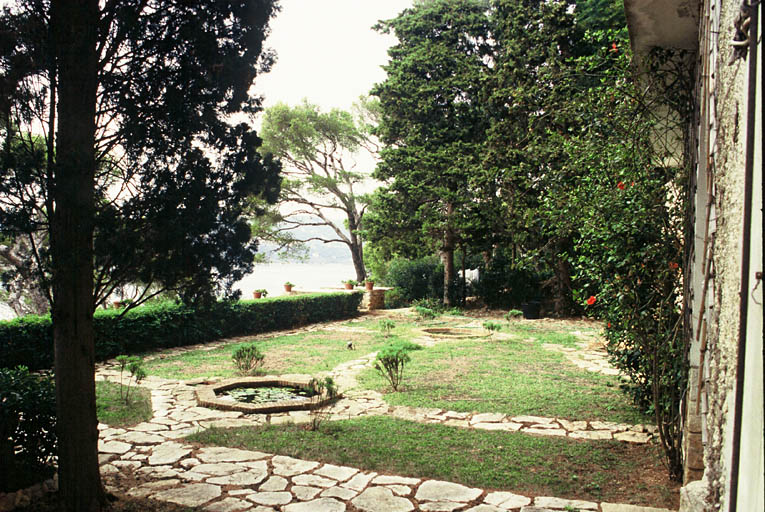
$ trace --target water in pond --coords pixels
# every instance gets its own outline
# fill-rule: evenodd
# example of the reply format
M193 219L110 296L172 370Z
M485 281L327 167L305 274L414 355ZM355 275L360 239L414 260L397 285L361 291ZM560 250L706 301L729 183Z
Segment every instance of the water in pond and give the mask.
M259 404L264 403L288 401L308 401L311 397L315 395L312 391L293 387L241 387L219 392L220 398L242 402Z

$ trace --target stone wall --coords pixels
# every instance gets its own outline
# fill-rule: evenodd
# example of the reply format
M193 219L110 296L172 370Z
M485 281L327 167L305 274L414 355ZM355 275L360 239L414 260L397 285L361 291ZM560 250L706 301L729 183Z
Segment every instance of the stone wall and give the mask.
M697 190L701 200L697 205L711 197L714 227L709 231L710 265L706 278L712 295L707 297L707 308L699 311L703 321L695 325L694 338L699 337L698 354L691 353L692 372L688 392L689 412L686 425L687 467L686 477L690 480L698 476L699 459L695 456L700 437L704 444L704 480L699 492L704 498L705 510L727 510L731 495L731 478L733 451L733 432L737 367L743 232L744 187L748 72L746 59L732 60L732 41L735 34L735 19L739 12L739 3L706 0L700 22L700 54L699 83L703 85L700 101L699 146L699 171L708 172L713 181L709 190ZM748 338L762 343L762 300L758 305L750 301L750 317L760 317L759 329L754 325ZM762 493L762 469L758 485L756 465L753 471L740 473L740 478L750 481L738 488ZM760 229L751 240L759 257L751 262L759 270L762 264L762 233ZM762 394L760 365L759 418L751 417L744 420L762 426ZM680 510L698 510L699 501L684 500ZM700 417L694 418L690 412L695 409L695 397L700 397ZM741 458L747 459L758 453L749 450L744 447ZM763 198L759 195L759 205L753 210L761 210ZM698 389L698 376L702 383L701 394ZM750 293L756 282L752 282L746 293ZM760 433L760 451L762 451L762 437Z

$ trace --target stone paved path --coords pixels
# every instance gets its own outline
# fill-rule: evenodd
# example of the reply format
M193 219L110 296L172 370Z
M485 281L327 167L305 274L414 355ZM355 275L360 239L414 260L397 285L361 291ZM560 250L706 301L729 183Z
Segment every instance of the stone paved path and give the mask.
M242 413L212 410L195 406L193 387L187 384L155 378L147 378L144 384L151 389L154 418L126 430L101 425L100 457L105 480L110 488L125 492L125 482L132 482L136 477L145 482L126 491L132 496L146 496L186 506L200 507L211 512L267 511L306 512L362 511L367 512L443 511L498 512L504 511L537 512L571 510L610 512L644 512L665 510L644 507L544 497L521 496L508 492L490 492L449 482L378 474L374 472L258 452L216 447L197 448L182 442L180 438L198 429L215 425L223 426L246 425L302 419L300 413L245 417ZM463 419L474 424L503 424L499 417L476 415ZM104 369L99 372L99 379L112 376L112 371ZM533 418L529 423L543 425L547 419ZM377 404L365 410L374 413ZM362 402L361 397L350 401Z

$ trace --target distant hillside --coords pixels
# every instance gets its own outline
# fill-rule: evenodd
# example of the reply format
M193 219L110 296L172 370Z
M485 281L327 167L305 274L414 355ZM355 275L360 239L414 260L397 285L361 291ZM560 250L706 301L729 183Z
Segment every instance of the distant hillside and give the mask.
M311 241L306 243L309 256L305 263L347 263L351 262L351 255L347 246L342 243L324 243L320 241ZM303 239L318 237L329 239L336 238L336 234L331 228L324 226L305 226L295 231L295 237ZM279 255L273 253L275 246L266 242L262 242L260 248L260 252L267 254L268 258L273 261L280 261Z

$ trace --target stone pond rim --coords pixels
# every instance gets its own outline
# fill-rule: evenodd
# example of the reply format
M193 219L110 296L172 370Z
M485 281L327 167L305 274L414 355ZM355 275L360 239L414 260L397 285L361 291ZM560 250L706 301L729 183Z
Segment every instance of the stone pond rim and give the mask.
M429 336L456 338L479 338L488 337L490 333L487 331L475 329L463 328L457 328L439 327L437 328L426 328L420 329L421 332Z
M295 402L290 400L262 403L247 403L220 399L216 393L237 388L272 387L300 388L308 385L310 378L302 376L291 376L287 377L273 376L264 376L262 377L245 377L229 379L197 388L196 393L197 401L199 406L231 411L236 411L251 414L266 414L286 412L298 410L310 410L328 405L341 398L342 394L330 398L325 394L317 395L306 401Z

